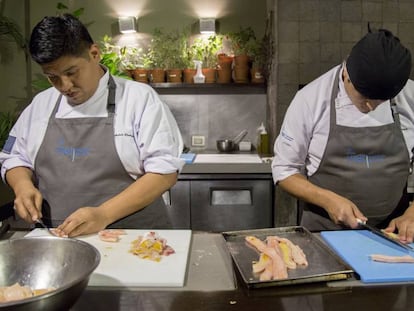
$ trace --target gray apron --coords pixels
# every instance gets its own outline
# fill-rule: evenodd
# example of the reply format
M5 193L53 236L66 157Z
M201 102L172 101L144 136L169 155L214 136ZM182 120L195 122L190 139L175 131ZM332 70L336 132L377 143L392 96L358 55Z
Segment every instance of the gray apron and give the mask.
M45 222L55 226L59 224L68 216L80 207L90 206L97 206L118 194L135 181L127 172L122 164L115 147L113 126L115 106L115 96L116 86L112 76L109 76L108 87L109 88L107 105L108 117L104 117L60 119L55 117L58 110L62 95L58 99L48 123L46 132L35 161L35 175L37 179L38 187L43 196L44 200L42 209ZM108 226L113 228L148 229L159 229L171 227L165 204L160 196L153 204Z
M380 126L357 128L337 125L336 118L335 100L337 96L339 87L339 69L336 76L332 92L330 108L330 129L326 148L319 167L315 173L309 177L309 181L319 186L330 190L352 201L369 220L370 225L377 226L385 221L389 215L394 213L402 197L409 173L410 161L407 149L400 125L399 115L394 101L391 99L394 123ZM343 229L331 221L326 211L316 205L306 204L302 216L301 225L312 231Z

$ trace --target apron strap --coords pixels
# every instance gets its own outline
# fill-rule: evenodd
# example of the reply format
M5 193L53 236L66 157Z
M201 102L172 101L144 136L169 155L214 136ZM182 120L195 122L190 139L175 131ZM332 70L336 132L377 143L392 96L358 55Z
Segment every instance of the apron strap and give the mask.
M109 74L108 85L108 91L107 108L108 114L114 114L115 110L115 103L116 85L112 75ZM62 96L61 92L57 100L52 114L53 118L55 118L55 116L58 110L60 101L61 101L63 94Z
M114 113L115 111L115 102L116 86L115 82L112 76L112 75L109 74L108 85L108 94L107 109L108 113Z

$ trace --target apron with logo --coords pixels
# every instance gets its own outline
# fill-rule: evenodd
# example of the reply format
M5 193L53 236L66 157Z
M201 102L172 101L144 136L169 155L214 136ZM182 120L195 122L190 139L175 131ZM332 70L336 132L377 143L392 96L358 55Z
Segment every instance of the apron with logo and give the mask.
M391 101L392 105L393 123L380 126L356 128L338 125L336 123L336 117L335 100L337 96L339 87L339 76L340 70L338 70L333 87L330 108L330 130L325 152L318 169L313 175L309 177L309 181L319 186L330 190L352 201L369 220L369 223L375 226L386 226L390 215L396 216L401 215L408 206L402 199L409 173L410 161L404 138L400 126L399 115L395 103ZM305 204L302 216L301 225L312 231L343 229L333 223L325 210L315 205Z
M113 78L109 75L107 109L109 117L95 117L60 119L55 117L58 110L62 95L58 99L48 124L46 132L35 161L35 173L39 189L43 196L44 200L42 209L45 223L55 226L59 225L64 219L80 207L96 207L124 190L135 181L127 172L122 164L115 147L113 126L115 106L115 96L116 86ZM171 227L165 205L161 196L149 206L110 225L111 228L148 229L159 229Z

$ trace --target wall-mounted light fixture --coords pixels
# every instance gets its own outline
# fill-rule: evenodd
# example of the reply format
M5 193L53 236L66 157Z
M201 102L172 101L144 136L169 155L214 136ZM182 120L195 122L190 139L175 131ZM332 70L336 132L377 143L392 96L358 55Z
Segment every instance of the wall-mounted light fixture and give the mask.
M200 18L199 23L200 33L203 34L215 34L215 24L216 22L214 18Z
M123 17L119 17L118 20L119 27L119 31L124 34L129 33L133 33L137 32L137 25L136 18L133 16L127 16Z

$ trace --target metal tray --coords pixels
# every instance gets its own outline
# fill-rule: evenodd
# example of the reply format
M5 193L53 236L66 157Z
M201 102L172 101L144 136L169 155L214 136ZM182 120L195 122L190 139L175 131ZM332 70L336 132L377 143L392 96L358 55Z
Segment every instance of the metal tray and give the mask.
M353 275L353 270L338 256L327 246L305 228L300 226L286 227L225 232L222 233L234 262L243 280L247 287L252 288L295 284L299 284L347 279ZM290 240L295 244L302 248L308 260L309 266L305 268L298 268L294 270L288 270L288 278L281 280L259 281L259 275L253 273L252 268L252 262L259 260L259 253L245 243L245 238L247 235L252 235L262 240L271 235L276 235Z

